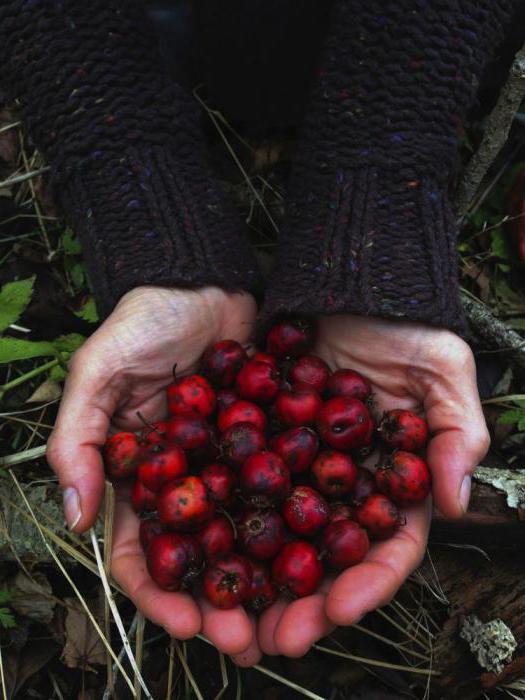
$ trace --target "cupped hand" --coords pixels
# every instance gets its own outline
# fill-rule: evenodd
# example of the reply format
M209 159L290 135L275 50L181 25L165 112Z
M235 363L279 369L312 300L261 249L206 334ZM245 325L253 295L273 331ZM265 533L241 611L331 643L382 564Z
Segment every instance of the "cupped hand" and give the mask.
M192 291L142 287L127 293L110 316L74 355L55 427L48 444L47 457L58 477L63 490L65 515L71 529L81 533L94 523L104 490L104 473L100 450L111 427L118 430L136 430L142 427L138 412L151 422L160 419L166 415L165 387L173 380L172 370L175 363L180 374L195 370L200 357L209 344L226 337L244 343L252 334L256 308L253 298L247 294L229 294L215 287ZM124 486L117 489L112 560L112 575L146 617L165 628L172 636L182 639L189 638L201 631L224 653L242 652L253 643L253 623L241 607L230 611L211 610L205 603L198 604L186 593L163 592L149 577L138 538L139 521L129 504L129 494Z
M432 472L434 503L444 516L457 519L467 510L470 491L470 475L489 447L489 438L477 391L474 359L468 345L451 332L413 323L349 316L333 316L320 319L317 352L332 368L351 367L365 374L372 382L377 413L397 407L425 412L432 435L427 451L427 459ZM305 654L313 643L330 632L334 626L355 624L364 614L388 603L406 578L418 565L424 556L431 515L431 498L425 503L405 510L406 522L390 540L373 544L362 563L343 572L334 580L326 580L317 594L291 602L279 600L261 616L258 625L258 643L263 652L297 657ZM248 663L253 660L244 655L239 661Z

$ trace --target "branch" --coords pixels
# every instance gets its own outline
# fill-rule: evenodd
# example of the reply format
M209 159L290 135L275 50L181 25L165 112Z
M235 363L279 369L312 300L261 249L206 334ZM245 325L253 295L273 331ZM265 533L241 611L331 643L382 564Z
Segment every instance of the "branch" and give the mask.
M464 216L468 211L475 195L487 171L506 141L515 115L525 94L525 44L516 55L513 62L506 82L503 87L497 102L487 120L487 124L481 144L466 166L456 196L455 205L460 217Z

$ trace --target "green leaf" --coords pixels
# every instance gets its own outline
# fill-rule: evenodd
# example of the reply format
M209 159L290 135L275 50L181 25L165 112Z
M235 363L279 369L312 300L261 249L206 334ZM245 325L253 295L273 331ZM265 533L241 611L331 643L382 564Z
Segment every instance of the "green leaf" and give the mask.
M491 231L491 254L497 258L509 259L510 255L507 240L501 228L497 227ZM507 263L498 262L498 268L504 272L509 272L511 268Z
M4 330L17 321L29 303L32 296L35 276L29 278L5 284L0 291L0 332Z
M97 323L99 319L98 315L95 301L93 297L89 297L88 301L81 307L78 311L74 312L76 316L90 323Z
M3 364L19 360L31 359L32 358L52 355L56 355L55 349L52 343L47 341L33 341L4 337L0 339L0 364Z
M53 381L58 383L63 382L67 376L67 372L61 365L57 365L51 369L49 373L49 379Z
M518 431L522 432L525 431L525 415L523 415L523 416L517 423L517 427Z
M52 346L58 351L62 353L72 353L76 351L84 342L86 338L80 334L76 333L71 333L71 334L60 336L52 342Z
M85 273L84 268L82 263L77 263L71 267L70 271L70 275L72 283L75 289L79 290L83 287L85 280Z
M521 422L522 420L525 421L525 411L521 408L517 408L515 409L510 409L503 412L497 419L497 423L510 425Z
M0 625L5 629L10 629L16 626L16 622L14 617L10 610L2 607L0 610Z
M0 604L8 603L10 599L11 595L8 589L4 588L5 589L0 589Z
M61 241L62 246L65 254L70 255L80 255L82 251L81 245L74 235L72 230L67 227L62 236Z

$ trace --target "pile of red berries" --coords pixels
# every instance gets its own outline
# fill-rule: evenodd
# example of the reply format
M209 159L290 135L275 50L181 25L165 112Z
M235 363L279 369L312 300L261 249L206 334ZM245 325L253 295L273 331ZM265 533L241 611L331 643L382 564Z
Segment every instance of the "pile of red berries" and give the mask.
M370 382L356 371L342 368L332 373L325 361L308 353L312 345L312 330L304 321L292 320L276 324L268 334L266 352L256 352L252 357L235 341L223 340L210 347L202 357L200 373L178 378L166 389L170 418L150 425L140 433L122 432L109 437L104 449L105 468L112 479L134 478L131 501L136 512L144 515L140 525L140 538L152 579L166 591L192 587L220 609L242 604L259 613L284 592L297 597L315 592L326 570L339 571L363 561L372 540L389 538L404 521L397 509L425 500L431 485L429 470L419 453L428 441L427 422L408 410L390 410L375 422ZM358 464L378 446L382 455L374 473Z

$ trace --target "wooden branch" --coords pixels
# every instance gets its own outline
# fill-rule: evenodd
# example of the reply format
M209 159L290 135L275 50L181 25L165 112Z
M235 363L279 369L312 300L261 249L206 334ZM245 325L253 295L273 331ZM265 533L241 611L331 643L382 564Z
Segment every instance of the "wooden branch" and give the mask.
M473 331L486 347L508 352L508 361L520 370L525 371L525 339L519 334L493 315L487 306L465 293L462 293L461 298L465 314Z
M455 204L460 216L464 216L468 211L472 201L487 171L506 141L511 127L514 116L525 94L525 44L516 55L510 70L509 75L492 112L487 119L487 124L481 144L466 166L457 192Z

